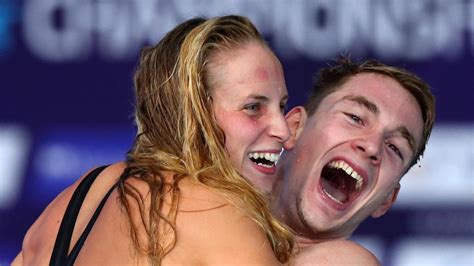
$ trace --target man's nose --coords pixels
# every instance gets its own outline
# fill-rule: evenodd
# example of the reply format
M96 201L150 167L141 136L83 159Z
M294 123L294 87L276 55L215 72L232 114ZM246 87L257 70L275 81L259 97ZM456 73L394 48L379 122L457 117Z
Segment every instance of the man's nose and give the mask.
M356 139L352 143L352 147L356 150L362 153L364 157L368 158L373 164L377 165L380 163L381 155L383 148L383 136L379 133L374 133L370 134L367 134Z
M290 133L288 126L284 117L282 113L277 113L279 114L275 115L269 119L269 123L268 132L270 136L275 138L279 140L278 141L283 143L284 142L289 139Z

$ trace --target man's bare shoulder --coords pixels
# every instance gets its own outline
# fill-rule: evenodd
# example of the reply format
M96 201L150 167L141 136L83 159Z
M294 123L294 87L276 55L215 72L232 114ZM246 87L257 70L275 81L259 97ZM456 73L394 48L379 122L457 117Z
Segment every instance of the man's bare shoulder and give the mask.
M380 264L376 257L368 250L355 242L347 240L331 240L309 246L303 249L297 254L295 256L294 261L294 265L312 265L316 264L319 265L380 265Z

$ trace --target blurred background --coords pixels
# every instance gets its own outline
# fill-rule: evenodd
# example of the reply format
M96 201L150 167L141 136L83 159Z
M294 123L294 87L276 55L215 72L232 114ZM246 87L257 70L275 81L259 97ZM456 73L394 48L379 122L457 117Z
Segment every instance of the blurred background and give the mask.
M133 91L132 77L141 46L158 42L166 32L179 23L194 16L214 16L232 13L248 16L258 27L283 63L290 97L290 107L304 103L316 71L342 53L350 54L353 59L373 58L414 71L430 84L437 99L437 121L424 158L402 181L402 189L395 207L382 218L367 220L354 235L354 239L373 251L384 265L474 265L474 48L474 0L460 0L234 0L0 0L0 264L9 264L21 248L22 239L28 228L47 205L58 193L92 167L121 160L131 144L135 132L132 115Z

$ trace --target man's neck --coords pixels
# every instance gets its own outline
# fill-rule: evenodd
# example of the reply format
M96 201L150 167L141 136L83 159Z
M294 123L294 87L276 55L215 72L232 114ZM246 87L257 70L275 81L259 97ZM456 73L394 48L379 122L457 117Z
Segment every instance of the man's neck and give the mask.
M303 236L295 235L295 241L300 249L304 249L313 245L316 244L320 243L320 241L315 239L311 239Z
M347 240L347 238L345 237L334 237L330 238L324 237L314 237L310 238L306 236L296 234L295 237L295 241L298 245L300 249L304 249L313 245L318 244L324 242L338 240Z

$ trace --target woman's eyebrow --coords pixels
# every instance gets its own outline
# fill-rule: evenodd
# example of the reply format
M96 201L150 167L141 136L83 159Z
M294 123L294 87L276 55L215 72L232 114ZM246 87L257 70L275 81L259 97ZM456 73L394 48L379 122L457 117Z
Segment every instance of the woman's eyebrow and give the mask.
M248 99L253 99L258 100L264 102L268 102L270 99L267 97L263 95L257 94L251 94L246 97Z

